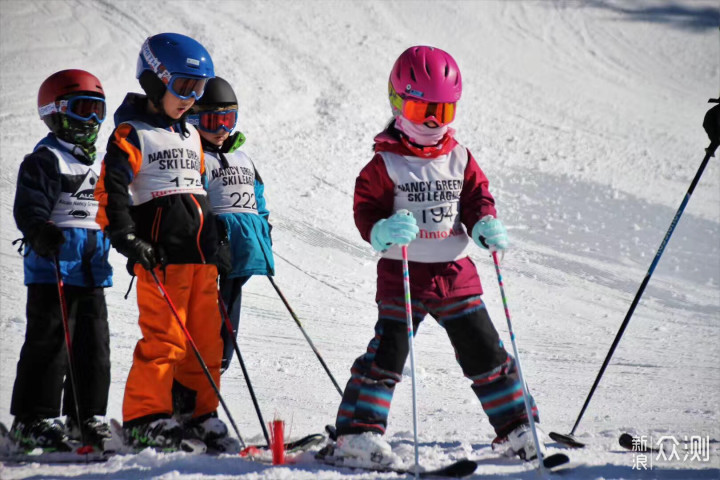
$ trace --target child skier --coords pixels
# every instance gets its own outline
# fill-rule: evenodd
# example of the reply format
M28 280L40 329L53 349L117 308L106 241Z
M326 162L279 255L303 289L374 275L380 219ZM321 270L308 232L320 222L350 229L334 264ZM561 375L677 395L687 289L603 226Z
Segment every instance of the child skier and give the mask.
M112 269L108 262L110 243L94 220L98 205L93 196L93 189L99 173L95 145L100 126L105 118L105 95L101 83L94 75L82 70L63 70L48 77L40 87L38 97L39 115L51 131L24 159L19 170L14 208L15 221L25 240L24 265L24 282L27 287L27 324L25 341L21 350L12 397L11 412L15 417L10 434L23 448L68 449L67 437L80 440L82 430L86 441L99 446L110 434L109 426L95 417L105 415L110 381L109 334L104 288L112 286ZM59 264L67 310L77 393L71 387L58 279L56 275L56 260ZM66 429L59 419L61 399L63 415L67 415ZM75 401L78 407L80 418L76 417Z
M228 369L234 350L230 335L237 335L241 307L242 287L252 275L273 275L274 265L270 232L269 215L264 196L264 184L252 160L244 153L237 150L246 140L240 131L231 134L237 123L238 103L235 93L227 81L218 76L208 82L204 96L195 104L188 121L199 129L205 154L208 183L208 197L213 213L217 216L221 243L229 246L230 262L220 274L220 286L223 300L227 308L234 332L228 332L224 327L222 333L224 345L222 365L222 371Z
M176 448L186 433L206 442L211 449L237 450L237 440L229 438L227 427L217 416L218 398L167 302L159 290L151 271L158 276L198 349L215 383L219 386L222 343L219 335L221 320L217 301L216 234L201 177L205 171L203 150L197 130L184 121L194 102L202 96L207 81L215 75L212 60L204 47L192 38L175 33L164 33L147 38L139 55L136 75L146 95L128 94L115 115L116 128L110 139L95 195L100 204L97 220L117 250L135 263L140 327L143 335L136 347L124 394L123 415L125 433L136 447ZM182 426L174 419L171 390L174 379L198 392L195 413L189 424Z
M220 291L234 331L228 333L223 320L222 337L224 345L221 372L226 371L235 352L231 335L237 336L241 309L242 287L252 275L272 275L274 271L269 215L264 198L264 184L252 160L244 153L237 150L244 142L245 136L238 131L231 135L237 123L238 113L238 100L230 84L219 76L208 81L203 97L193 106L187 122L197 127L202 140L208 183L208 198L218 224L221 252L218 264L220 276ZM194 409L194 392L176 382L173 387L175 414L186 415Z
M386 129L375 138L375 156L361 171L356 181L354 197L354 219L362 237L383 255L377 266L378 275L376 300L379 312L375 335L366 352L354 362L336 419L337 437L333 455L388 466L399 460L383 438L395 385L400 381L408 349L400 244L408 244L409 266L414 328L429 314L446 330L463 370L497 434L493 445L509 455L516 454L528 460L537 456L529 429L520 383L513 358L504 349L481 298L482 289L475 265L465 252L470 236L477 245L490 250L504 250L508 244L506 230L496 215L493 198L488 190L488 180L468 150L457 142L450 127L462 89L461 75L455 60L441 49L418 45L403 52L393 66L389 81L389 96L394 119Z

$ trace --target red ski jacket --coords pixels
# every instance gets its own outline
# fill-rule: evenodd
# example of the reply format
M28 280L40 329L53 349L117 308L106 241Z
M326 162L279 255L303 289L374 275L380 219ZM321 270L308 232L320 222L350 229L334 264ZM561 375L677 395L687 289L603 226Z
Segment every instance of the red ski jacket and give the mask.
M417 157L412 148L391 125L375 138L374 157L361 171L356 180L354 195L354 220L363 239L369 242L372 228L379 220L390 217L394 212L394 203L396 187L389 175L380 152L390 152L412 157ZM448 298L482 294L482 288L475 265L468 256L454 261L437 263L409 262L412 298L420 300ZM488 189L488 180L469 151L459 203L459 218L469 233L477 221L487 215L496 215L494 200ZM378 262L377 269L378 274L376 300L403 296L402 261L383 258ZM450 132L439 148L429 157L425 151L423 158L428 162L453 150L458 144Z

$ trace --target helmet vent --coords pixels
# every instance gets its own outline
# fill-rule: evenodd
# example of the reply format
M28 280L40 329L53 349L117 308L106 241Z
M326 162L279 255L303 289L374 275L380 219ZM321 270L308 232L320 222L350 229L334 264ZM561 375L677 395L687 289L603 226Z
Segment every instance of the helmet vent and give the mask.
M428 76L432 76L431 73L430 68L427 62L425 64L425 69L428 75Z
M416 75L415 77L414 69L412 68L410 69L410 73L411 79L415 82L417 82Z
M444 73L444 76L447 77L448 77L449 73L449 66L446 62Z

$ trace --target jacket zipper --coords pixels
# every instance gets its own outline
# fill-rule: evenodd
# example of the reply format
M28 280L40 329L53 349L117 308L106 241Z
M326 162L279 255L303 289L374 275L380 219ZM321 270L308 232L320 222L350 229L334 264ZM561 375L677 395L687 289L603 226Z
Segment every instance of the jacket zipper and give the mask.
M197 207L200 219L200 225L196 239L199 255L200 253L201 261L204 265L207 262L203 254L200 242L200 238L202 231L204 223L204 218L203 214L202 209L198 202L192 193L190 196Z
M159 239L160 227L163 207L159 207L156 211L155 217L152 225L151 234L151 238L153 242L158 243Z

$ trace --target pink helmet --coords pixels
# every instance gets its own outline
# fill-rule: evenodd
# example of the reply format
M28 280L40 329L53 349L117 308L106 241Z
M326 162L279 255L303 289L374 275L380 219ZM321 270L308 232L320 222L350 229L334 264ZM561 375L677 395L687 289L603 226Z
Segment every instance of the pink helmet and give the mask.
M409 98L436 103L454 103L460 99L462 91L462 81L460 71L455 61L450 54L440 49L427 46L415 46L409 48L400 55L393 66L389 80L394 90L403 98Z

